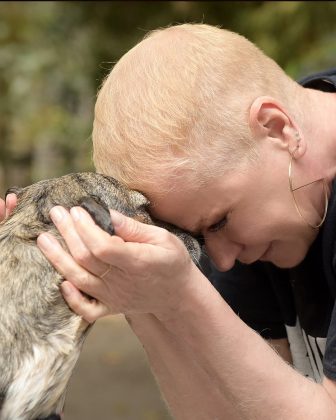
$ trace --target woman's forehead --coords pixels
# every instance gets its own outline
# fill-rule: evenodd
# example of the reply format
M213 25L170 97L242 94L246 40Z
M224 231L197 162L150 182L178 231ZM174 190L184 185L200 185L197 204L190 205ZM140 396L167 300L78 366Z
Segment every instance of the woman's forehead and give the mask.
M228 182L222 179L217 179L200 188L192 185L182 187L178 189L170 191L165 194L149 194L150 204L149 210L151 214L158 219L174 224L193 233L198 233L205 225L211 221L215 215L225 211L226 208L231 204L231 200L235 195L233 190L235 186Z

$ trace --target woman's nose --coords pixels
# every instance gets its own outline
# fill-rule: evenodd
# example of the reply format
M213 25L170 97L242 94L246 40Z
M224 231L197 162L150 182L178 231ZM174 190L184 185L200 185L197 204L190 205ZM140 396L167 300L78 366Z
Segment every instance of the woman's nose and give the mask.
M220 271L227 271L231 269L234 265L236 260L242 249L242 245L229 240L222 235L211 235L211 237L205 239L205 244L208 256L211 258L216 267Z

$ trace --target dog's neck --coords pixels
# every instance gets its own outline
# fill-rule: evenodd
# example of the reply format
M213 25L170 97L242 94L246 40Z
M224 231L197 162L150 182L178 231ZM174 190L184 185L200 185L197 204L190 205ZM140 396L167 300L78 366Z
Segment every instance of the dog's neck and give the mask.
M64 401L64 392L68 381L78 357L79 352L73 352L73 357L64 359L60 356L58 352L53 352L51 348L47 346L41 346L33 345L33 354L24 359L21 365L8 389L2 411L1 416L1 420L36 418L47 418L52 413L60 414L63 409Z
M6 397L1 410L1 420L27 420L25 419L50 420L59 419L64 406L65 395L66 387L78 358L83 340L77 341L69 333L66 337L66 331L60 331L47 341L33 344L32 349L32 353L26 355L25 359L23 359L6 393ZM72 322L82 323L79 317ZM79 331L78 327L72 329Z

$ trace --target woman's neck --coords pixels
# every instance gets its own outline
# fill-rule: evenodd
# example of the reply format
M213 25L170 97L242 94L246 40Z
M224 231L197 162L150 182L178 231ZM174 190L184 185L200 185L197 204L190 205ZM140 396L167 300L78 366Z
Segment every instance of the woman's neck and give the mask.
M303 128L305 136L314 156L315 164L320 167L326 180L330 183L336 176L336 93L325 92L305 88L304 91L302 107L303 113Z

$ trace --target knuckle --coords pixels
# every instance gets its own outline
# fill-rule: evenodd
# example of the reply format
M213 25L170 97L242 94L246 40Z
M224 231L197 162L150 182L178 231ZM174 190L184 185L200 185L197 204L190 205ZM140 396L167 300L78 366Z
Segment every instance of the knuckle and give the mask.
M81 316L88 322L91 324L93 323L97 320L97 316L94 316L94 314L92 314L90 310L87 310L83 311Z
M80 249L74 250L73 255L74 259L81 265L84 265L88 263L91 259L91 254L89 250L82 248Z
M145 276L147 274L153 263L151 258L148 258L148 254L144 252L139 252L138 256L137 257L133 259L132 265L133 273L137 275L138 277L141 272L141 276Z
M140 226L139 222L138 222L133 219L129 218L128 223L128 230L129 234L136 236L140 233Z
M93 254L96 258L101 259L106 256L109 252L109 248L108 244L102 242L98 242L95 246L92 251Z
M83 271L77 275L76 284L76 286L85 289L87 289L90 283L90 276L88 272L84 271Z
M76 298L67 297L66 299L67 303L69 306L76 314L81 316L82 312L82 305L81 301Z
M149 264L152 260L152 256L149 254L147 249L141 248L140 247L138 254L133 259L135 263L138 268L142 268Z
M141 273L141 270L146 267L147 263L147 260L150 259L150 255L148 258L148 251L140 247L139 249L138 247L137 253L132 256L132 260L130 262L127 267L123 267L126 274L129 276L133 275L135 271L135 273Z
M165 229L162 229L161 236L162 240L164 240L166 242L171 240L172 236L170 232Z

